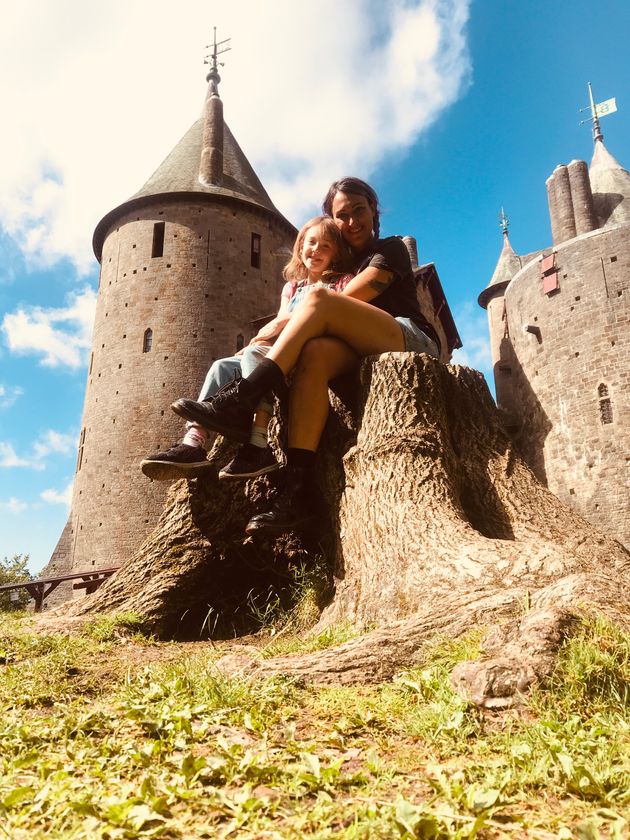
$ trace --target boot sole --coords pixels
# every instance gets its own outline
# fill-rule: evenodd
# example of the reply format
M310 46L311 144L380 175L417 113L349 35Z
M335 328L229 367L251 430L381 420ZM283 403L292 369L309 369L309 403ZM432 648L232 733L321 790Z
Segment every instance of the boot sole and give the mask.
M241 443L245 443L249 442L250 432L250 428L242 431L216 423L213 419L210 424L205 414L198 414L182 407L176 402L171 405L172 410L179 416L190 422L196 423L207 430L215 432L230 440Z
M269 465L254 471L236 473L224 472L222 469L218 474L219 479L226 480L244 480L261 476L277 470L283 465L278 462L274 465Z
M183 464L165 461L143 460L140 465L142 473L153 480L160 481L170 481L184 478L189 479L195 478L205 474L215 466L209 461L201 463Z

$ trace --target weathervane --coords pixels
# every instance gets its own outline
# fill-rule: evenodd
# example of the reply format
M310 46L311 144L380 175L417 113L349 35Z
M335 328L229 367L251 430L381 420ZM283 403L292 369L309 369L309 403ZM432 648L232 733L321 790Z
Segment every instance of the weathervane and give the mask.
M230 50L231 48L230 43L231 37L219 42L216 41L216 27L213 27L214 33L213 44L205 46L207 50L213 49L204 59L204 64L211 65L205 80L213 83L213 92L218 93L217 87L221 80L218 71L218 66L224 67L224 62L218 62L218 56Z
M499 226L502 230L503 234L507 235L509 226L509 220L502 206L499 216Z
M588 83L590 105L584 108L579 108L580 112L590 110L592 115L588 118L580 121L580 125L590 122L593 122L593 137L594 141L603 140L603 135L600 127L599 118L608 115L617 111L616 98L609 99L595 105L591 83Z

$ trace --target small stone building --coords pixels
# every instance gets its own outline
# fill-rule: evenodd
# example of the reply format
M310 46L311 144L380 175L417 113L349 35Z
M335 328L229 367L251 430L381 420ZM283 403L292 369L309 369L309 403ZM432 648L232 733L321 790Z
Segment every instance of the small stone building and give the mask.
M96 228L93 240L95 254L101 265L97 303L70 517L43 577L122 565L154 527L161 512L169 484L149 481L138 468L142 457L169 447L183 435L183 422L170 409L171 402L181 396L196 396L212 361L239 350L277 310L283 284L282 269L289 259L297 230L275 207L223 118L223 105L218 93L219 76L214 66L207 78L209 87L202 114L138 193L105 215ZM418 266L414 239L407 237L423 309L441 336L444 362L461 343L434 265ZM64 584L50 596L47 607L71 597L71 586Z
M557 167L547 181L547 187L553 243L548 247L522 256L514 252L504 224L503 248L490 283L479 296L480 306L487 308L497 401L535 474L564 502L571 505L593 525L630 547L630 173L608 152L598 125L590 169L583 160Z

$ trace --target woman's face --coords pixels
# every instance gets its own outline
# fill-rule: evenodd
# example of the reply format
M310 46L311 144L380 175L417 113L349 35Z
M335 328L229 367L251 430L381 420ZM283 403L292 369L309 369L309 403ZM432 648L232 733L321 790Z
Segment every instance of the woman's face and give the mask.
M373 238L374 210L367 197L357 194L337 192L332 202L332 216L345 241L353 251L362 251Z
M301 259L310 274L321 274L329 268L335 257L336 253L334 245L331 241L323 232L320 226L312 226L306 231L303 242L301 252Z

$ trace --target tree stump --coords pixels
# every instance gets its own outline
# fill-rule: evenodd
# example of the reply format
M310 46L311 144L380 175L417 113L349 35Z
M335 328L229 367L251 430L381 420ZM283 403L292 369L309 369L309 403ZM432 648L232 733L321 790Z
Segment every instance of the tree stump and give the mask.
M565 628L546 634L560 645L573 613L592 606L625 623L630 618L630 554L617 541L602 535L537 481L505 432L482 375L472 369L444 365L424 354L389 353L364 360L353 399L336 397L319 455L321 486L331 513L330 525L316 536L292 534L261 545L244 537L243 528L252 513L265 507L272 489L266 478L242 484L218 481L216 477L178 482L172 489L156 529L124 567L91 596L66 606L65 616L130 610L143 615L159 635L173 635L224 614L229 603L235 612L244 599L282 582L290 566L325 554L332 570L331 596L320 617L320 626L346 621L376 629L333 650L260 662L229 660L224 667L259 673L290 673L325 682L382 679L421 659L423 644L436 634L459 635L477 623L492 624L526 610L542 610L540 622ZM543 675L550 662L548 643L537 667L518 662L514 645L500 681L488 676L488 659L456 675L457 685L475 695L505 690L508 698ZM231 454L228 445L220 439L210 455L218 470Z

